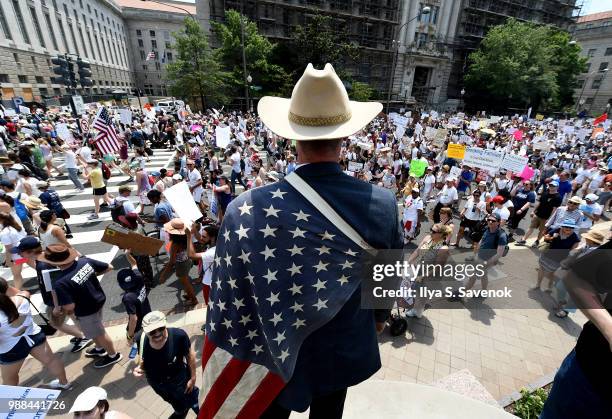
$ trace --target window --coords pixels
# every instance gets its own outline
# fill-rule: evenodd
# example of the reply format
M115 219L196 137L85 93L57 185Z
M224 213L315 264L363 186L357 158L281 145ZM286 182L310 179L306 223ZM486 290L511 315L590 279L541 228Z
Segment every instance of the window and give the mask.
M0 74L0 83L9 83L9 78L8 74Z
M602 72L606 69L608 68L608 64L610 63L607 62L601 62L598 71Z
M45 83L44 77L40 76L35 76L36 83L43 84Z
M597 50L598 49L589 49L587 55L587 57L593 57L595 54Z
M4 34L5 38L12 40L12 38L6 18L2 5L0 3L0 25Z
M426 33L422 33L416 32L415 35L414 39L417 47L418 48L424 47L428 40L428 34Z
M138 29L136 31L136 35L139 37L143 36L142 35L142 31Z
M159 61L155 61L155 67L157 71L160 71L161 69L161 65Z
M139 52L140 54L140 58L141 60L145 60L146 56L145 57L145 52L144 50L140 50Z
M28 83L28 77L25 75L18 75L19 84L20 83Z
M585 71L586 72L588 73L589 72L591 67L591 63L590 62L586 64Z
M155 37L156 35L154 30L150 30L150 37Z
M144 43L142 39L138 39L138 46L140 47L144 47Z
M68 25L71 36L74 46L75 46L77 55L81 55L79 47L77 43L72 24L68 23L70 24Z
M89 44L91 51L92 54L90 55L95 59L97 59L94 47L92 40L91 35L89 30L86 31Z
M87 4L87 10L90 15L91 13L91 8L89 4Z
M100 61L102 61L102 49L101 51L99 41L97 35L98 34L94 34L94 38L95 42L99 57Z
M44 48L46 47L44 39L40 25L36 11L34 7L30 7L30 11L32 19L37 35L40 45Z
M143 70L147 71L148 70L148 66L145 64L142 65Z
M79 0L79 5L82 10L83 8L83 4L82 0Z
M12 0L14 11L17 18L17 20L18 26L21 32L23 39L26 44L30 44L30 39L26 29L25 24L21 10L18 0Z
M419 13L418 21L425 23L437 24L437 18L439 11L439 6L432 6L427 4L421 3L419 3L419 10L421 10L425 7L429 7L430 8L430 12L428 14L424 14L420 12Z
M585 104L587 105L591 105L593 103L593 99L591 96L590 98L586 98L585 100Z
M37 67L37 62L35 57L33 56L31 56L31 60L34 67Z
M592 82L591 88L594 89L599 89L602 83L602 79L601 77L599 78L595 78Z
M49 93L47 88L39 88L40 95L43 96L48 96Z
M172 46L171 42L165 42L165 48L167 49L171 49L172 47Z
M60 95L61 93L61 89L59 88L53 88L53 94L56 95Z
M84 50L83 53L85 57L89 56L88 51L87 53L87 48L83 34L82 30L80 26L77 26L77 28L82 45Z
M59 51L59 49L57 41L49 15L45 13L44 16L45 16L45 20L49 34L51 38L54 49Z
M166 40L170 40L170 35L169 31L164 31L163 33L165 41Z
M612 55L612 47L607 47L609 48L606 48L604 55L607 56L608 56Z
M17 64L21 64L21 62L18 54L17 53L13 53L13 57L15 61Z
M152 49L157 49L157 44L156 40L151 40L151 45Z
M168 62L172 62L173 60L173 56L171 52L167 52L166 54L167 60Z
M576 87L578 88L582 88L584 86L585 80L577 80L576 83Z

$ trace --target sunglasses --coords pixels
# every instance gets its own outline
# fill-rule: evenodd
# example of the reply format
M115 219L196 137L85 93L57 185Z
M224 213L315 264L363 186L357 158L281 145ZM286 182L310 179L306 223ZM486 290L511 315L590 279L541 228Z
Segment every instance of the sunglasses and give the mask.
M159 335L163 334L164 330L165 332L166 327L162 327L155 329L147 334L150 337L156 337Z

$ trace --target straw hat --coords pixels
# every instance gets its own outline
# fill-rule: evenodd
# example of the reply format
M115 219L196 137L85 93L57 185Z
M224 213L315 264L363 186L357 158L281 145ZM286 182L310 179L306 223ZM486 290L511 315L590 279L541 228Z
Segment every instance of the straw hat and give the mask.
M583 234L582 233L582 238L587 239L599 245L603 244L605 240L605 236L600 232L592 230L589 230L589 231Z
M52 244L47 247L42 254L41 254L36 258L40 261L48 263L52 265L60 265L67 264L75 260L78 256L77 252L74 248L70 248L63 244Z
M186 228L185 224L183 220L179 218L175 218L164 224L164 230L170 234L183 235L185 234L185 228Z
M258 113L266 126L273 132L281 137L299 140L321 140L348 137L361 129L371 121L382 109L382 104L377 102L360 102L350 101L344 85L329 62L322 70L317 70L309 63L304 73L293 89L291 99L267 96L262 98L258 104Z
M42 209L44 206L39 198L38 198L34 196L28 196L28 198L24 201L24 205L30 209L37 210Z

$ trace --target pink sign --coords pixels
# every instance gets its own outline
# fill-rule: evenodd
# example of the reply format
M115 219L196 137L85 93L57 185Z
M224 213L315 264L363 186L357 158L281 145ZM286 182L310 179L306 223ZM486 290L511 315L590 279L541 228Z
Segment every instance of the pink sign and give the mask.
M523 170L520 176L524 180L529 180L533 177L534 173L534 169L527 165Z
M522 131L517 129L518 130L514 131L513 136L515 140L521 140L523 136L523 132Z

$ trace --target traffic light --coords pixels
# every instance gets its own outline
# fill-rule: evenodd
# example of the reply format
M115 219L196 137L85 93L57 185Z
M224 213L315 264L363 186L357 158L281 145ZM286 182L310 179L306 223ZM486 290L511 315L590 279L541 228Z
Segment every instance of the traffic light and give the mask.
M69 84L67 86L73 89L77 89L77 84L76 77L74 69L74 64L71 58L67 56L67 64L69 80Z
M51 62L55 65L52 70L54 74L60 75L57 77L51 77L52 83L61 84L68 86L70 85L70 77L68 67L68 62L65 58L61 57L56 57L51 59Z
M93 86L93 82L90 78L92 74L90 67L91 67L89 62L78 58L76 62L78 68L79 80L82 87L89 87Z

